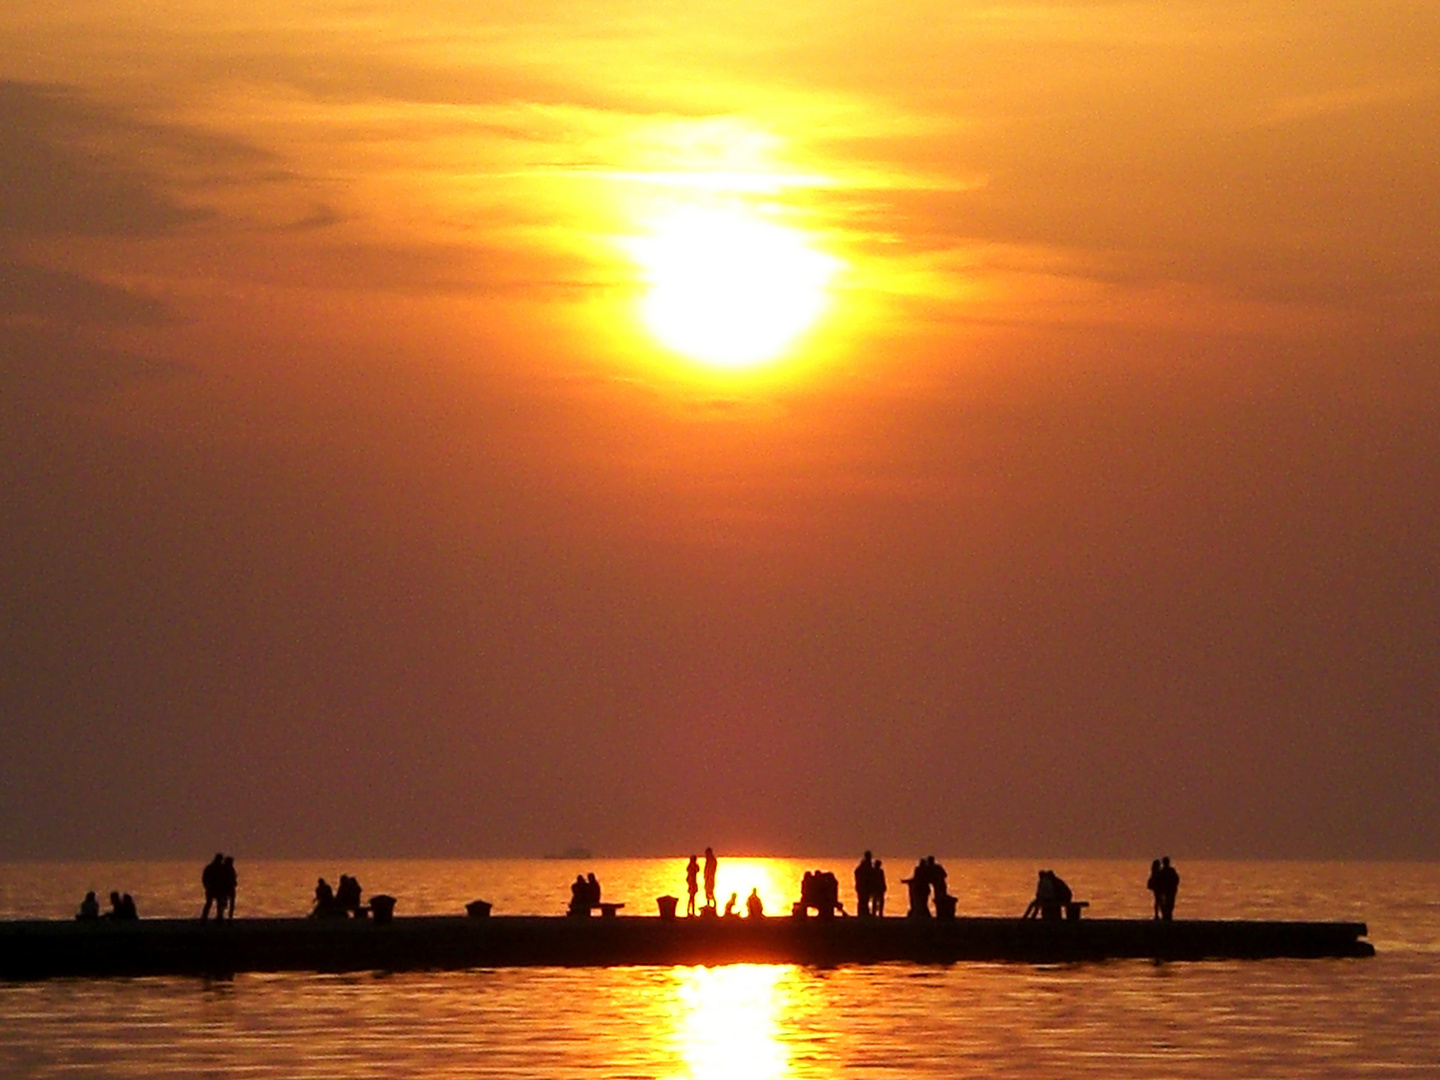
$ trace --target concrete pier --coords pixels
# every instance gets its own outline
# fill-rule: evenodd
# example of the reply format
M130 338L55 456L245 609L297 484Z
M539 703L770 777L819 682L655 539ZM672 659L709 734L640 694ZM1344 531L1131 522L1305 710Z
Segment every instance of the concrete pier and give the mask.
M1373 956L1365 924L1349 922L1088 920L1052 922L999 918L959 918L952 921L839 918L833 920L778 918L760 920L530 917L506 916L479 919L460 917L398 917L386 926L363 920L243 919L222 923L158 919L135 922L19 921L0 924L0 978L15 980L70 976L226 975L244 972L406 970L517 966L715 965L733 963L789 963L826 966L888 962L943 964L967 961L1050 963L1130 958L1171 960L1355 957Z

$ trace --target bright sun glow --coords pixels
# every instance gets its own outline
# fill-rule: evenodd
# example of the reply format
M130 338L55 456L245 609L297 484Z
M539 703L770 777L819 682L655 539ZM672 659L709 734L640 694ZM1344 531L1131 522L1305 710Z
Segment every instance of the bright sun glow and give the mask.
M828 287L840 261L813 248L802 231L773 221L743 203L683 206L651 221L647 235L630 240L626 246L643 271L648 289L640 310L645 323L657 339L672 351L715 368L734 371L753 368L777 359L820 318L828 305Z

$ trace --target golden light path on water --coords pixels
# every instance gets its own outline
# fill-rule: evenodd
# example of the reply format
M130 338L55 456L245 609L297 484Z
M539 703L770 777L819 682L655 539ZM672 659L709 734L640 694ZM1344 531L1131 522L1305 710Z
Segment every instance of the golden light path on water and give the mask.
M676 1051L688 1071L677 1075L676 1080L775 1080L790 1075L789 1052L784 1037L786 999L781 985L794 969L773 965L733 965L713 968L684 968L675 970L676 987L673 1000L673 1028ZM793 887L793 869L774 859L741 857L723 859L717 881L717 904L723 907L732 897L743 910L748 885L767 903L767 909L775 915Z
M687 1080L776 1080L789 1074L789 1053L782 1038L783 998L779 985L790 969L771 965L733 965L724 967L683 969L676 972L678 983L674 1007L677 1013L674 1030L678 1051L688 1071L679 1075Z

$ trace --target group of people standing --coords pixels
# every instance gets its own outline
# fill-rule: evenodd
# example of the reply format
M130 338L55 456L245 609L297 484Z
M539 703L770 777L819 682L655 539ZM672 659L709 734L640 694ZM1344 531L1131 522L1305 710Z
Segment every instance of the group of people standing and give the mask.
M857 912L861 917L874 916L883 916L887 885L882 860L873 858L871 851L867 850L854 871L854 882L857 904Z
M909 908L907 915L912 918L927 918L930 914L930 899L933 891L936 916L942 918L954 917L955 900L947 891L947 870L931 855L919 860L910 877L901 880L909 889Z
M212 861L202 870L201 881L205 896L205 901L201 917L202 923L208 919L212 904L215 905L217 922L233 918L238 881L238 876L232 857L217 852Z
M1153 894L1154 906L1153 919L1168 921L1172 920L1180 879L1178 872L1172 865L1167 855L1160 859L1152 861L1147 887Z
M716 906L715 887L718 861L712 848L708 846L704 852L703 880L704 884L705 906L713 910ZM696 899L699 888L698 882L701 875L701 868L698 856L692 854L687 865L686 873L687 889L687 917L696 915Z

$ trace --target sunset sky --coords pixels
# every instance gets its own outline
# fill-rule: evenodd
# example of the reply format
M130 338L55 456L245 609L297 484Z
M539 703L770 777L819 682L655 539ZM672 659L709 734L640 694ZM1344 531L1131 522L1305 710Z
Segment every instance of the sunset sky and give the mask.
M604 854L855 852L974 855L1440 857L1440 4L1427 0L973 3L371 0L8 0L0 9L0 858L529 854L584 844Z

